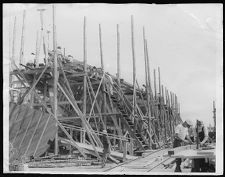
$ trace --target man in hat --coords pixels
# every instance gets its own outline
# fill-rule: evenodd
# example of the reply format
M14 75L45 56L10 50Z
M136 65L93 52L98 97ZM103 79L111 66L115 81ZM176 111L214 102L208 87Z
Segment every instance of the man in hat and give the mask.
M178 124L175 129L175 133L173 145L173 148L180 147L182 144L182 142L187 143L193 144L191 143L193 143L188 134L188 129L192 124L190 120L187 120L182 123L183 124ZM177 158L176 161L176 165L175 172L181 172L181 167L180 169L181 162L181 158Z
M109 143L107 137L107 131L105 130L103 130L103 135L102 139L103 149L102 164L102 169L104 167L110 152Z
M206 141L207 143L208 137L208 131L206 127L206 125L205 127L203 121L200 121L198 119L195 127L196 129L196 139L198 138L200 145L200 147L205 146ZM191 172L208 172L209 168L209 164L208 162L206 163L204 158L202 159L194 159L193 162L193 166Z

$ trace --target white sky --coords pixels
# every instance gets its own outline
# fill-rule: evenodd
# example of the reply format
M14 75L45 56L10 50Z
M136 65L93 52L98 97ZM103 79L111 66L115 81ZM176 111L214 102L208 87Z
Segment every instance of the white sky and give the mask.
M222 120L222 74L223 70L222 65L223 38L222 15L223 7L221 4L167 5L127 4L56 4L56 19L57 41L58 45L66 49L66 54L71 54L75 58L82 61L83 55L83 44L82 39L83 21L83 17L86 16L87 24L87 56L88 64L94 65L100 67L98 24L100 23L102 28L103 54L106 72L107 71L115 75L116 71L116 24L120 24L121 66L121 74L124 79L132 84L132 60L131 41L130 16L134 15L135 52L137 67L137 78L140 86L144 81L144 63L142 29L144 25L148 42L151 73L151 78L153 78L153 69L159 66L161 71L161 83L168 89L176 94L181 105L181 115L183 120L187 119L194 120L197 118L202 120L207 124L213 125L212 102L216 99L217 113L217 121L219 125ZM24 50L26 62L33 59L30 52L35 52L36 38L37 30L40 30L40 18L39 13L36 9L41 8L45 8L44 17L44 30L48 30L52 31L52 6L39 4L3 4L3 47L4 63L9 62L9 45L12 51L12 34L14 17L17 16L16 51L16 56L19 56L20 41L22 28L22 19L23 9L26 9L25 44ZM52 47L52 32L50 35L50 47Z

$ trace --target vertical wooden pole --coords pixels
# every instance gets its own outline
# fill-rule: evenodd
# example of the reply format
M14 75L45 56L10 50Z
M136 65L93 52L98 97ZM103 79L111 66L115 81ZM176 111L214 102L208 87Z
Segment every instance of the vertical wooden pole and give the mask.
M37 63L38 57L38 45L39 37L39 33L37 30L37 32L36 36L37 34L36 39L36 48L35 55L34 64L37 65L38 61Z
M70 130L70 135L73 139L73 131L71 127ZM72 155L72 145L70 145L70 155Z
M19 60L20 64L23 64L24 50L24 36L25 24L25 20L26 12L24 9L23 14L23 20L22 31L21 40L20 55L20 59ZM19 66L20 68L22 67L20 66Z
M132 49L133 65L133 115L137 114L136 113L136 65L135 52L134 47L135 49L134 38L134 34L133 19L133 14L131 17L131 33L132 45Z
M83 54L84 68L84 72L85 74L83 80L84 78L83 87L83 95L84 93L83 100L83 113L85 116L86 119L86 108L87 104L86 106L87 94L87 75L86 77L87 71L87 64L86 49L86 17L84 17L83 28ZM85 143L85 133L86 135L85 128L83 132L81 130L81 136L82 134L81 141L83 143ZM84 125L83 126L84 128Z
M150 105L150 97L149 90L150 92L149 85L149 73L147 54L147 45L146 41L147 42L145 38L145 30L143 26L143 36L144 48L144 52L145 68L145 74L146 86L147 102L147 109L148 123L148 127L150 135L151 135L151 120ZM151 136L149 136L149 146L151 150Z
M9 18L9 28L8 32L9 38L9 60L11 60L11 24L10 21L11 18ZM12 68L11 67L11 61L10 62L10 72ZM11 77L11 76L10 75L10 77ZM10 87L11 87L11 86L10 85Z
M156 80L156 70L154 68L154 89L155 95L154 93L155 97L155 101L157 101L157 93Z
M149 89L150 99L153 99L152 92L151 80L150 69L149 59L148 50L148 45L147 40L145 40L146 42L146 52L147 66L147 72L148 70L147 74L148 72L148 77Z
M158 106L159 104L158 109L159 121L162 126L160 132L163 133L163 128L164 130L163 124L162 117L163 119L163 115L162 112L163 114L161 107L162 100L161 95L161 82L160 73L160 69L158 66L158 85L159 91L158 96L159 94L158 99ZM160 135L163 137L163 134Z
M15 15L14 22L13 35L13 39L12 52L12 61L15 62L15 48L16 34L16 17Z
M120 37L119 28L119 24L117 24L117 76L118 84L120 87Z
M99 23L99 34L100 50L101 66L101 67L103 71L104 74L104 63L103 56L102 41L102 37L101 26ZM104 79L102 84L103 88L102 86L103 92L103 113L107 112L106 111L105 106L106 103L107 105L106 100L105 85L105 81ZM105 117L103 117L104 122L107 128L107 118Z
M101 63L101 67L104 72L104 65L103 56L102 47L102 43L101 30L101 26L99 23L99 35L100 49L100 53Z
M160 120L159 116L158 101L157 91L156 80L156 71L154 68L154 97L155 95L154 102L155 114L156 120L157 118L157 125L158 125L157 129L158 127L157 132L159 141L161 141L161 129L160 122L159 118Z
M49 50L50 50L49 47L49 35L50 31L48 29L47 34L48 39L47 50L47 55Z
M126 140L121 141L123 142L123 148L124 146L123 153L123 162L126 161L127 148L127 144Z
M58 106L57 99L57 90L58 76L57 65L58 67L57 57L57 53L56 48L57 44L56 37L56 33L55 16L55 6L54 3L52 7L53 9L53 40L54 56L54 115L57 121L57 104ZM56 129L57 129L55 137L55 150L54 148L55 155L58 155L58 126L56 123Z
M167 117L166 112L164 108L164 87L165 86L161 85L161 90L162 88L161 95L162 95L161 98L161 104L162 110L161 109L162 112L163 121L162 119L163 122L164 130L165 139L165 142L167 142L167 129L166 125L167 127L166 118Z
M216 108L215 101L213 101L213 113L214 127L214 134L216 131Z

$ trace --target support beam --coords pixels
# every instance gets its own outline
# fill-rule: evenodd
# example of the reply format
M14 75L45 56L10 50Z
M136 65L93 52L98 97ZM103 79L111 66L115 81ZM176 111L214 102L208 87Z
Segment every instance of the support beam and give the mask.
M100 50L101 66L103 72L104 74L104 63L103 56L102 41L102 35L101 26L99 23L99 34ZM103 113L107 112L106 111L105 106L104 106L106 103L106 95L105 91L106 91L105 81L104 81L103 81L102 85L103 97ZM107 119L105 117L103 118L105 125L107 125ZM103 79L103 80L105 80L104 76Z
M23 22L22 29L21 42L20 55L19 62L20 64L24 64L23 60L24 54L24 36L25 24L25 20L26 12L24 9L23 14Z
M136 66L135 51L135 47L134 38L134 34L133 19L133 14L131 17L131 33L132 49L133 65L133 115L137 114L136 113Z
M120 37L119 28L119 24L117 24L117 79L119 87L120 87Z
M54 91L54 117L55 117L57 121L58 117L57 119L57 104L58 106L57 97L57 90L58 76L57 65L58 67L57 57L57 53L56 48L57 44L56 37L56 33L55 16L55 7L54 3L52 7L53 9L53 41L54 57L54 89L53 87ZM55 155L58 155L58 127L56 123L56 125L57 129L55 137L55 147L54 151Z
M12 52L12 62L15 63L15 48L16 34L16 17L15 15L14 21L13 34L13 39Z
M86 105L87 95L87 75L86 77L87 71L87 65L86 50L86 17L84 17L83 28L83 56L84 68L84 72L85 74L83 80L84 78L83 83L83 113L86 117L86 107L87 103ZM81 132L81 142L84 143L85 143L85 133L86 135L85 130L84 132ZM82 134L83 133L83 136Z

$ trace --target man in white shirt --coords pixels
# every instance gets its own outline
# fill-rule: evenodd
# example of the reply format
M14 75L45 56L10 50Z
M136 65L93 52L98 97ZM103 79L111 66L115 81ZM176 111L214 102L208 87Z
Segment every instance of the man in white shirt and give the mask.
M188 143L192 144L193 143L188 134L188 127L189 129L192 124L191 121L187 120L181 124L178 124L175 129L175 135L174 139L173 148L175 148L181 146L181 142ZM181 159L179 158L177 158L176 161L176 165L175 172L181 172L181 168L180 167L181 163Z

